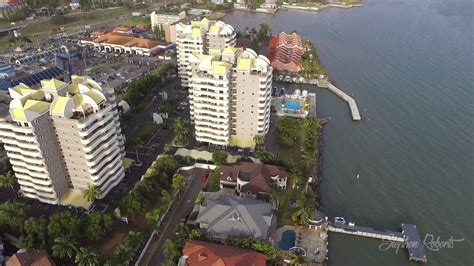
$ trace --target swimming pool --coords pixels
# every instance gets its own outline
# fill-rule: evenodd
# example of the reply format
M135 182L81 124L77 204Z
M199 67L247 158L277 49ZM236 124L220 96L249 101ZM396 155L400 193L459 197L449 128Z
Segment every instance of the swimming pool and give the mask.
M285 104L284 105L284 109L289 111L296 112L300 110L300 102L296 100L287 100Z
M296 233L292 230L285 230L282 234L281 239L278 243L278 247L281 249L285 250L289 250L291 248L295 246Z

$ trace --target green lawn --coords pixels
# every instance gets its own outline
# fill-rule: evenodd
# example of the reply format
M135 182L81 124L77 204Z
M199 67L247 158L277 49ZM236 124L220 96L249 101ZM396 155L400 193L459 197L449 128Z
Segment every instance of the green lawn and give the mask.
M219 171L217 167L216 169L212 171L209 175L208 179L205 185L203 190L207 192L216 192L220 190L220 184Z
M301 152L302 142L304 138L304 131L305 130L300 130L296 140L295 141L293 145L289 147L280 143L280 141L278 141L278 150L277 157L280 159L284 160L288 160L290 159L297 163L300 161L301 156ZM304 120L302 119L297 119L298 123L300 123L302 129ZM278 138L278 129L277 131L277 140Z
M136 25L137 24L149 24L151 23L150 18L144 17L132 17L131 20L132 24Z
M295 209L290 206L292 201L296 200L298 194L302 192L301 189L295 189L291 188L290 183L282 196L278 210L276 213L277 217L277 228L278 228L285 225L293 225L292 216L293 212L294 214Z
M135 130L127 140L127 145L131 145L130 144L131 141L137 138L140 138L145 142L157 132L160 128L160 126L150 121L147 121Z

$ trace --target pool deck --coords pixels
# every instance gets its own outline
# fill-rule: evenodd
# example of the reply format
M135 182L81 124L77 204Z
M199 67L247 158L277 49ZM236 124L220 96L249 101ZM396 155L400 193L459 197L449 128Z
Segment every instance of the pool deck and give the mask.
M327 229L319 229L317 230L306 227L298 227L286 225L276 229L273 236L275 245L281 240L282 233L288 230L293 230L296 234L295 242L295 246L305 249L306 253L305 261L310 262L317 263L316 265L322 264L327 259L328 251L327 233Z

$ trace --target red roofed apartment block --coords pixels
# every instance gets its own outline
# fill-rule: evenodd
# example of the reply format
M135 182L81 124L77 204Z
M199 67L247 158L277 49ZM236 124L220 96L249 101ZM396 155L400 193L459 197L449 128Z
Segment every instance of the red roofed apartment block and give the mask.
M278 71L286 71L294 73L301 71L301 66L298 64L304 52L302 40L300 35L296 33L289 34L282 32L277 35L272 37L269 43L268 52L268 57L270 60L274 69Z

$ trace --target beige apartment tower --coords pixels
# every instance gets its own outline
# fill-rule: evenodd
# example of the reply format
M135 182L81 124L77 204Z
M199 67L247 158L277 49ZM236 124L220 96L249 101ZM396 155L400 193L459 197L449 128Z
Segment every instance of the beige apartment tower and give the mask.
M258 135L265 136L269 130L271 98L272 74L272 68L268 59L264 56L255 54L254 50L229 47L221 51L217 49L210 49L210 55L194 54L190 57L191 74L190 91L190 105L191 117L194 123L196 140L202 142L218 145L227 146L254 147L254 136Z
M235 47L236 35L234 28L232 26L221 21L208 20L206 17L201 20L199 21L193 21L189 24L181 23L176 23L176 39L177 47L178 73L183 87L189 88L190 84L191 69L190 65L189 58L193 53L202 54L208 54L210 49L217 49L221 51L228 47Z
M54 79L42 81L40 89L33 89L21 84L9 90L11 98L9 114L0 119L0 140L3 142L20 187L20 191L24 196L37 199L43 202L54 204L72 205L85 208L92 204L84 199L83 192L90 185L97 186L101 191L99 198L103 197L125 177L122 159L124 154L124 139L121 133L118 113L112 89L103 88L89 77L71 76L71 82L67 83Z

